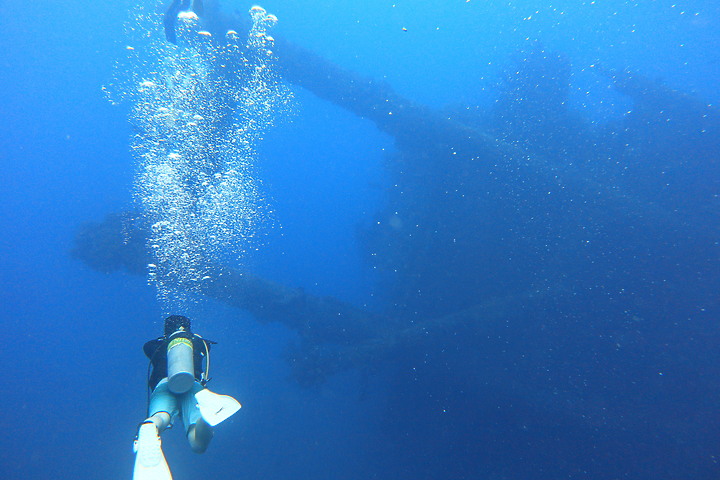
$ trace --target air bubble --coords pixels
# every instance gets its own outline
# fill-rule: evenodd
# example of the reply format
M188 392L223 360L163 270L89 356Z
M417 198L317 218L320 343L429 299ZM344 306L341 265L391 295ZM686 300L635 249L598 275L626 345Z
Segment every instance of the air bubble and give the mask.
M135 182L135 196L151 228L148 249L153 257L147 278L157 287L157 297L167 311L180 310L200 289L201 280L210 279L207 263L243 263L242 254L253 249L248 245L270 210L260 203L259 182L251 173L257 156L256 146L278 116L290 111L292 94L278 76L268 44L273 41L266 31L278 20L260 7L250 9L252 24L244 46L233 29L227 32L229 43L225 45L203 40L210 35L198 28L197 16L190 12L181 14L177 29L178 46L166 43L162 26L150 7L139 5L126 31L135 49L125 63L118 63L114 85L108 89L109 95L132 103L131 120L136 130L131 147L138 164ZM237 67L226 69L233 74L216 73L225 65Z

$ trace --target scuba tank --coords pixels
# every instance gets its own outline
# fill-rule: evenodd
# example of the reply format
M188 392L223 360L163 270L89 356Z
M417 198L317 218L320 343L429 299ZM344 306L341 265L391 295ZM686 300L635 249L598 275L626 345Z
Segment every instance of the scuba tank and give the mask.
M168 338L167 353L168 387L171 392L177 394L181 394L190 390L193 386L195 379L194 356L192 334L182 328L172 333Z

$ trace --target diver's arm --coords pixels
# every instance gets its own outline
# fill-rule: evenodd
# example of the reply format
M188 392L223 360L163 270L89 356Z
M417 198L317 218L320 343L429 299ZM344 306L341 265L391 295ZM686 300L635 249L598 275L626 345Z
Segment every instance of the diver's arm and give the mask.
M217 344L217 342L210 340L204 338L197 334L192 334L194 335L193 342L193 346L196 351L204 358L208 357L210 353L211 345Z
M145 355L150 359L155 355L160 345L163 341L162 337L157 339L154 339L149 341L144 344L143 349Z
M213 341L204 339L199 334L193 334L193 346L195 353L194 359L196 367L196 377L204 387L210 379L209 375L210 359L210 355L209 351L212 344L218 343Z

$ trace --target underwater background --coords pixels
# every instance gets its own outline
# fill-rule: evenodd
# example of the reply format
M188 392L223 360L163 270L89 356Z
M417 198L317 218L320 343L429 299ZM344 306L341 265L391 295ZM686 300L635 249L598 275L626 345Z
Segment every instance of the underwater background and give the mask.
M259 140L253 170L267 215L236 268L315 298L336 299L381 321L370 340L349 335L336 343L307 343L337 331L315 332L199 295L184 306L197 332L214 341L211 390L237 397L244 408L218 428L207 454L193 455L180 431L166 431L162 445L175 478L374 479L714 479L720 475L719 241L720 89L720 6L710 1L425 1L270 1L260 4L280 19L271 34L319 57L394 98L425 130L352 112L363 108L362 98L322 92L331 83L301 86L303 78L329 78L335 70L306 72L296 66L288 82L293 108ZM0 201L0 324L6 337L0 355L5 376L0 461L3 479L131 478L134 459L131 442L145 414L147 361L142 343L161 334L165 312L146 276L123 269L103 272L83 262L76 238L85 224L139 208L133 194L138 166L129 146L135 133L128 104L111 104L102 88L112 83L127 45L125 26L137 1L2 2L0 25L0 161L3 184ZM429 118L449 120L463 132L482 132L502 152L482 176L476 166L486 153L468 154L457 140L450 150L434 147L445 131L422 122ZM244 18L253 3L214 1L228 18ZM278 47L277 71L289 70Z

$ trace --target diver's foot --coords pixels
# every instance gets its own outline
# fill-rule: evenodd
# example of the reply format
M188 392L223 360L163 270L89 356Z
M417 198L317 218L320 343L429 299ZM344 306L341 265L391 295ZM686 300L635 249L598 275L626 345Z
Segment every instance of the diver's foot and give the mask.
M201 417L198 420L195 425L191 425L188 431L188 440L192 449L196 453L204 453L207 449L214 434L213 428Z
M173 480L170 471L161 448L161 442L157 428L153 422L146 422L140 425L138 436L134 443L134 450L136 453L136 457L133 480Z
M137 438L134 443L134 450L137 455L138 461L146 466L153 466L159 463L163 456L161 446L161 442L156 425L152 422L145 422L140 425Z

